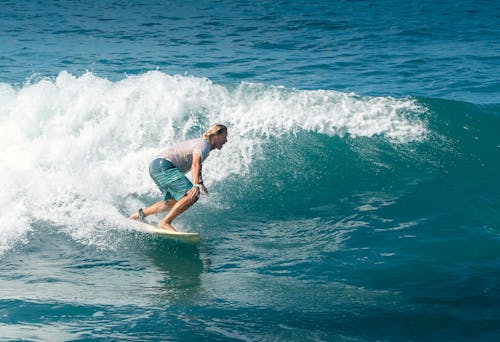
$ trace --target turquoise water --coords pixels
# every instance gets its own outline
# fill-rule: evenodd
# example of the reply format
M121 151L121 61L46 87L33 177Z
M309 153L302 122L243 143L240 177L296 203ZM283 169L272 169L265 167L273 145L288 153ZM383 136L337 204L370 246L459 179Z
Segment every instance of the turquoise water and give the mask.
M500 107L498 6L489 1L427 2L404 4L394 1L323 2L315 4L293 1L267 2L228 1L191 3L143 1L98 3L33 1L22 4L6 1L0 12L0 125L2 133L0 145L0 340L100 340L389 341L412 340L495 341L500 336L500 213ZM221 151L213 152L204 165L204 178L210 193L176 221L179 229L201 232L202 242L195 247L172 243L143 234L123 216L160 198L146 171L149 161L162 149L180 140L197 136L212 122L223 122L229 126L229 141Z

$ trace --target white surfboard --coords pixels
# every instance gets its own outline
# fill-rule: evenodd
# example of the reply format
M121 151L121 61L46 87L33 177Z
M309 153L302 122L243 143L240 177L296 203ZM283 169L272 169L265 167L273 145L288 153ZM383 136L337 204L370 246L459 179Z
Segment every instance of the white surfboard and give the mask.
M165 238L181 242L192 244L196 244L200 242L200 234L191 232L169 231L170 230L161 229L147 223L137 221L144 230L145 232L150 233L162 238Z

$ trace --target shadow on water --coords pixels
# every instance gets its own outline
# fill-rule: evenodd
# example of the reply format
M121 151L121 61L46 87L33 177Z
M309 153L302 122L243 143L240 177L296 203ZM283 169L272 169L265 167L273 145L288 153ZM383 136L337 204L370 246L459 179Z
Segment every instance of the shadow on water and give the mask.
M143 241L143 248L142 253L151 263L152 268L149 272L155 272L160 274L158 280L154 286L150 287L152 295L156 296L159 302L170 302L191 298L195 298L201 287L201 274L207 268L209 263L207 258L203 256L200 252L199 246L176 242L171 240L147 236Z

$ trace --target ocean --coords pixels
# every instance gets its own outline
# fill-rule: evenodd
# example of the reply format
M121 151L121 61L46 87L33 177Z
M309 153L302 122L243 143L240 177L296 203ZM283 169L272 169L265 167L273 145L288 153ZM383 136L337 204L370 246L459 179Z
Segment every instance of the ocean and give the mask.
M500 4L493 1L250 1L245 0L199 1L0 1L0 341L497 341L500 336ZM179 230L200 232L202 241L195 246L172 242L144 233L125 217L161 198L148 173L148 163L161 151L179 141L199 136L212 122L228 125L228 142L221 151L213 151L203 165L204 181L210 193L173 223Z

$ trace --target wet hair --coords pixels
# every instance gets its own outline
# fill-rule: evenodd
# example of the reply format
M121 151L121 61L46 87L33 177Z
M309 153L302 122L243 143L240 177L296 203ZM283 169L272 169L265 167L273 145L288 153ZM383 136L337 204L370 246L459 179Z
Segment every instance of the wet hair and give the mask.
M214 124L203 134L203 138L209 140L210 137L215 135L219 135L227 131L227 127L225 125L219 124Z

